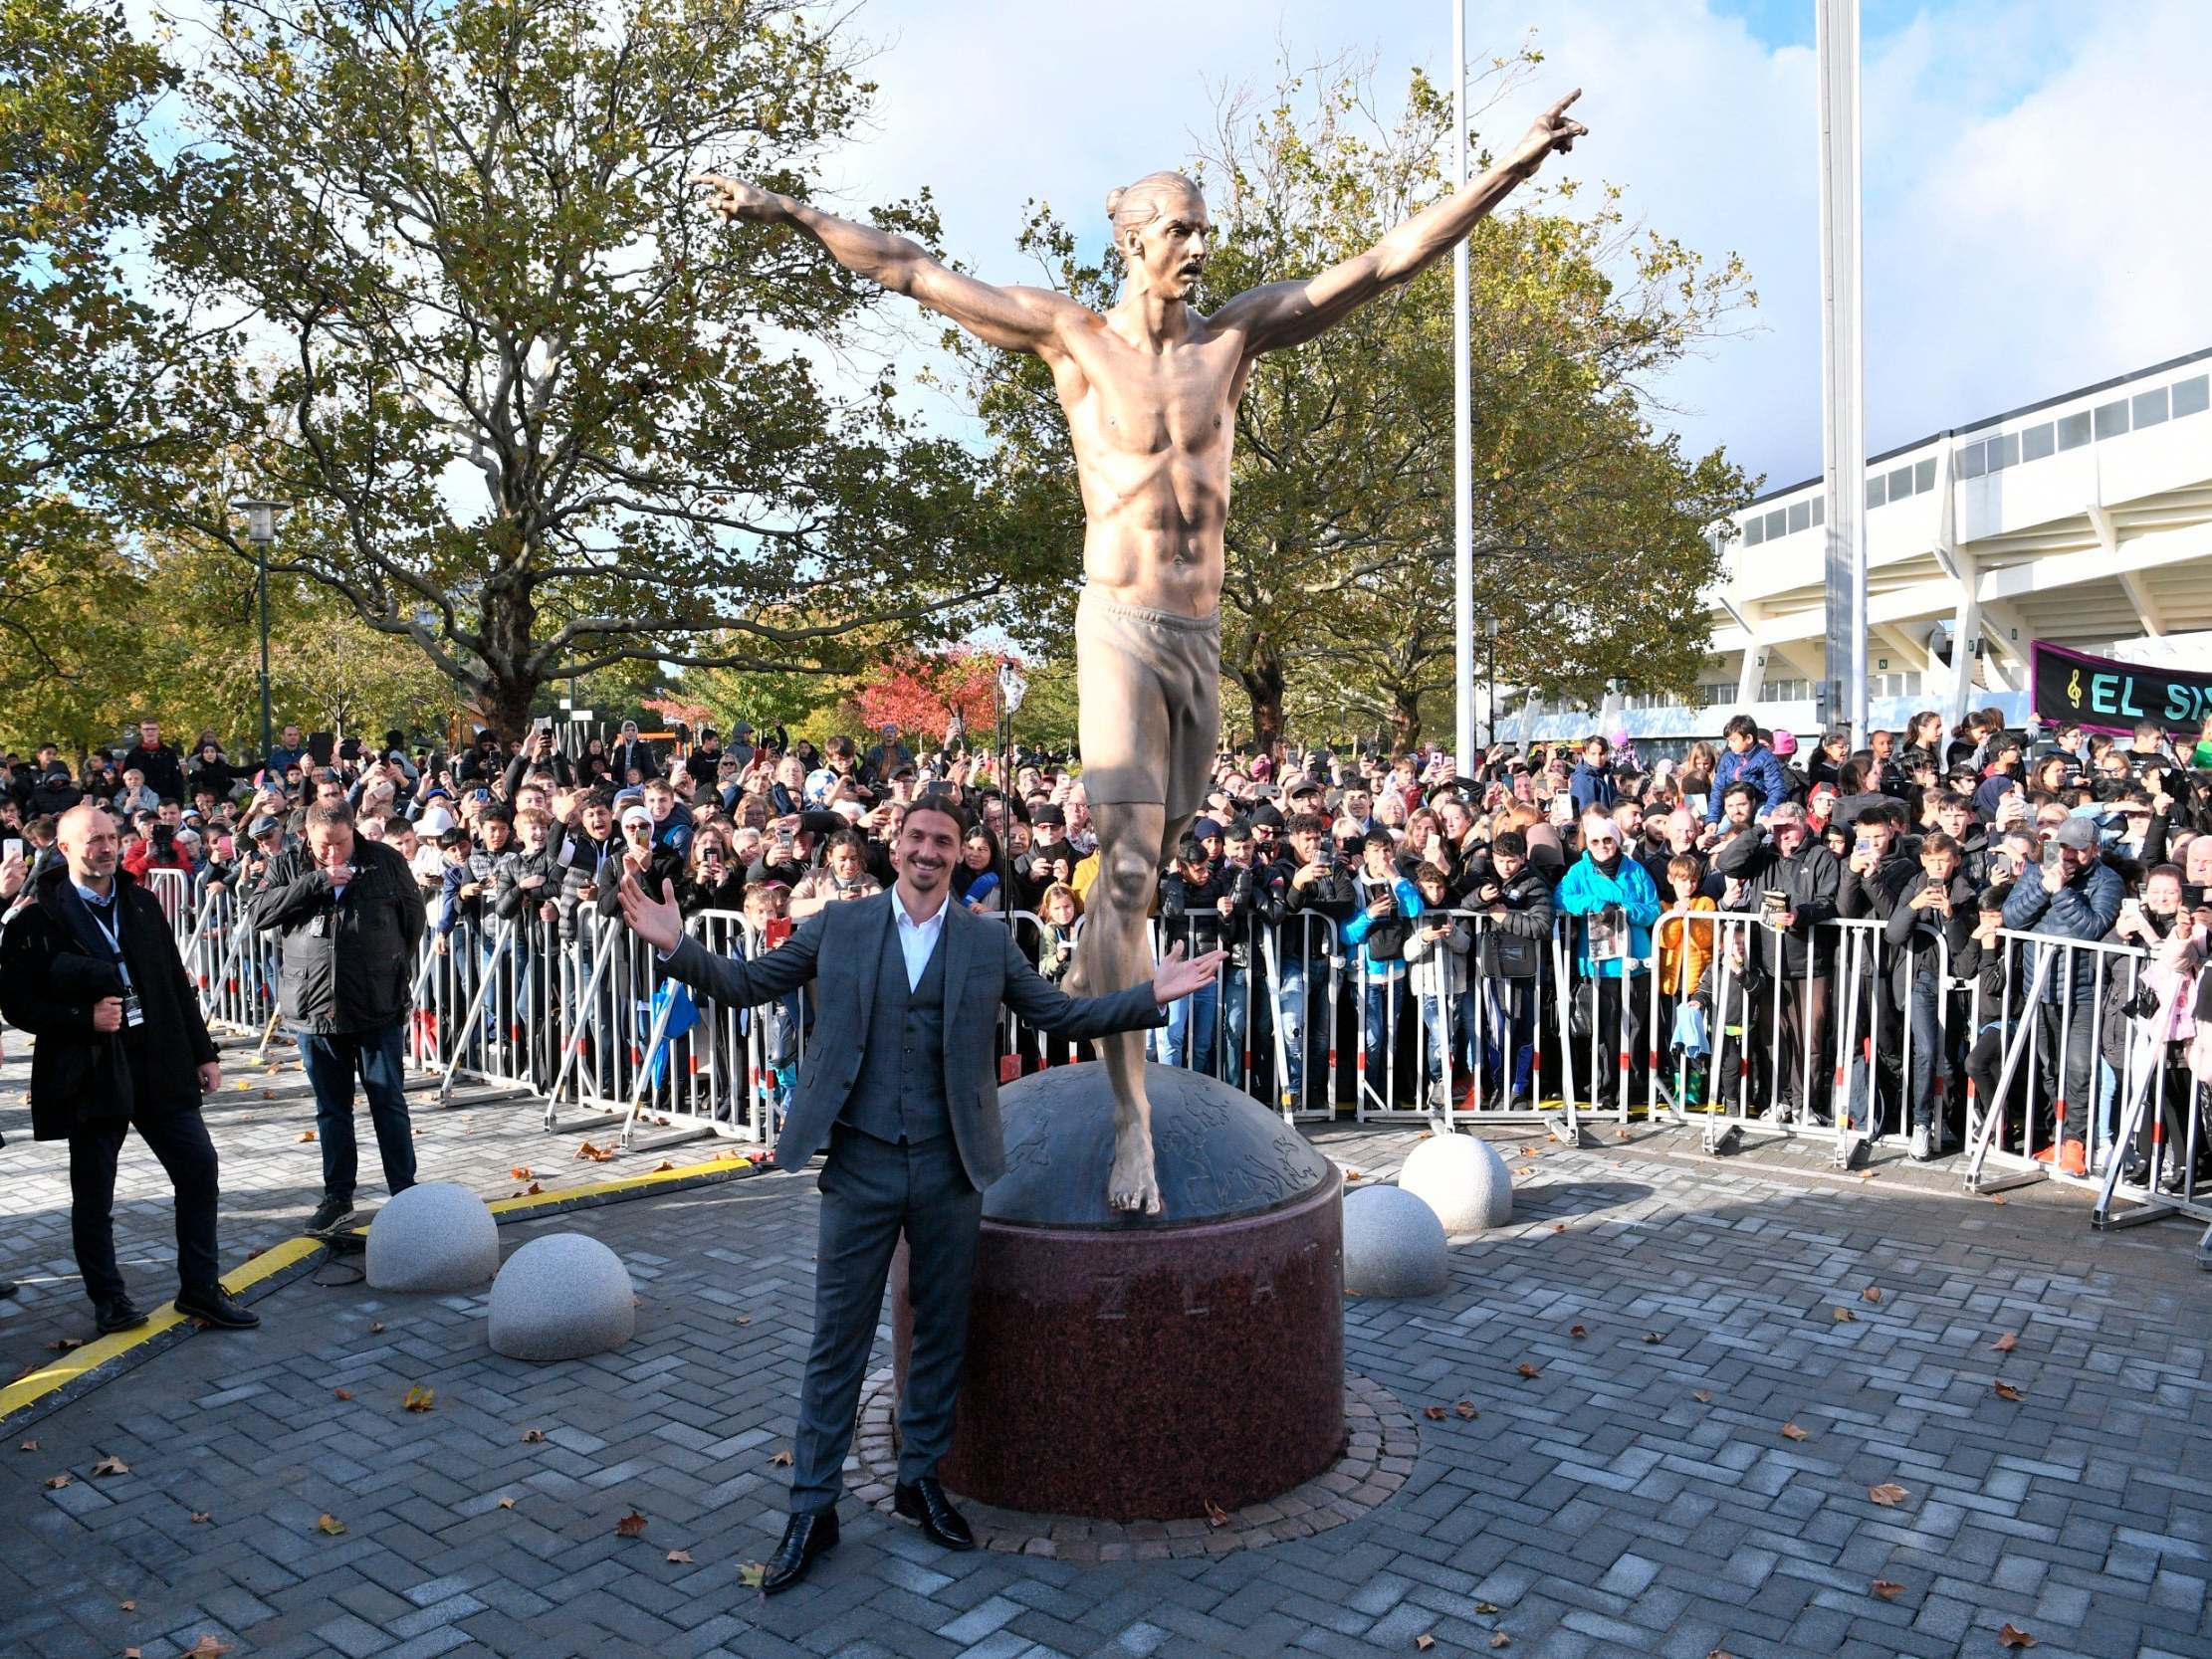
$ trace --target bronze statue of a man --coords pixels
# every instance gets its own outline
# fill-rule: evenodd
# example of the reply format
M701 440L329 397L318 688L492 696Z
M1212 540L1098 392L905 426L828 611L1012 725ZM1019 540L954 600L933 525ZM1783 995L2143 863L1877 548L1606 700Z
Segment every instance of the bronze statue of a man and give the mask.
M1441 258L1554 150L1566 151L1588 129L1565 114L1579 90L1544 112L1500 165L1388 233L1374 248L1313 277L1257 286L1204 316L1187 304L1204 270L1212 227L1199 188L1181 173L1157 172L1109 194L1107 206L1127 275L1121 300L1103 315L1054 291L990 285L949 269L913 242L716 174L701 178L724 219L796 225L845 267L942 313L992 345L1036 353L1049 365L1070 430L1086 517L1083 587L1076 624L1082 779L1097 827L1100 860L1074 975L1087 995L1127 988L1153 974L1146 925L1158 877L1202 804L1217 743L1220 600L1235 408L1257 355L1301 343ZM1140 1033L1100 1041L1117 1102L1117 1141L1108 1198L1115 1209L1159 1213Z

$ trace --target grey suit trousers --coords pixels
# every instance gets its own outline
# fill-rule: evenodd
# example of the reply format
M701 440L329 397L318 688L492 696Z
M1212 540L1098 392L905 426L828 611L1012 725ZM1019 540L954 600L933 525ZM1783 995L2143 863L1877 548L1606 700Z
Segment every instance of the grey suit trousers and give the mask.
M833 1508L843 1488L843 1467L854 1431L859 1395L881 1314L889 1267L902 1231L909 1243L913 1341L900 1419L902 1438L899 1478L908 1484L933 1473L951 1444L968 1328L970 1296L983 1199L967 1175L956 1141L949 1135L918 1143L883 1141L836 1126L821 1176L813 1337L800 1393L790 1503L793 1515Z

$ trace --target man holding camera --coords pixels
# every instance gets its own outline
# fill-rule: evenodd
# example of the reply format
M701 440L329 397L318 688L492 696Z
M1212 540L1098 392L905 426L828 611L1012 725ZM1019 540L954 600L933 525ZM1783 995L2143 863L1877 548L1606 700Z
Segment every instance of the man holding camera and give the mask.
M365 1091L388 1189L394 1196L415 1182L413 1136L404 1089L402 1044L418 944L426 927L426 910L413 873L399 852L355 834L351 809L341 800L321 800L306 813L306 844L279 855L248 911L254 928L282 935L282 1013L317 1098L317 1136L323 1162L324 1194L307 1225L310 1232L327 1230L352 1212L357 1168L352 1096L357 1072Z
M1820 840L1809 833L1803 808L1787 801L1766 814L1767 834L1745 833L1729 841L1719 852L1715 866L1723 877L1741 881L1753 893L1766 925L1758 933L1760 972L1779 981L1774 994L1759 1000L1752 1011L1751 1043L1762 1049L1779 1045L1778 1095L1767 1116L1778 1125L1796 1114L1809 1126L1821 1126L1829 1076L1825 1060L1834 959L1820 960L1814 929L1838 916L1843 868Z
M2036 1155L2070 1175L2086 1174L2087 1114L2093 1093L2100 1014L2097 999L2101 977L2096 952L2055 950L2047 967L2035 959L2044 947L2034 947L2022 971L2044 976L2035 1014L2042 1028L2039 1055L2044 1072L2042 1096L2059 1100L2063 1113L2052 1141ZM2004 905L2004 927L2064 940L2097 941L2107 937L2118 916L2125 888L2118 875L2101 860L2097 827L2087 816L2067 817L2045 846L2039 866L2021 873Z
M119 837L111 816L89 801L63 814L56 833L63 860L33 882L33 897L12 919L0 943L0 1013L36 1037L30 1092L35 1139L70 1143L73 1248L103 1334L143 1326L148 1316L130 1299L116 1262L111 1221L117 1158L127 1130L134 1127L161 1162L175 1189L180 1313L221 1329L250 1329L260 1321L222 1290L216 1253L217 1156L200 1112L200 1098L222 1085L218 1056L160 907L118 864Z

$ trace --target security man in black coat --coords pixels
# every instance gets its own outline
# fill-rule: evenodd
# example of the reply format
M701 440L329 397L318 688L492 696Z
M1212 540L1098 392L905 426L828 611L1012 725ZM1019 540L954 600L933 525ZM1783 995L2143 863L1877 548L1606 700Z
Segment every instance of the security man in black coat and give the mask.
M219 1059L159 904L118 866L119 833L108 812L88 801L62 816L57 839L66 862L45 872L0 938L0 1014L36 1037L30 1088L34 1135L39 1141L66 1141L70 1147L73 1245L102 1334L142 1326L148 1317L130 1298L117 1267L111 1222L117 1157L128 1128L135 1127L174 1184L179 1277L176 1311L220 1329L249 1329L260 1321L221 1288L216 1250L217 1156L200 1112L200 1097L221 1087Z

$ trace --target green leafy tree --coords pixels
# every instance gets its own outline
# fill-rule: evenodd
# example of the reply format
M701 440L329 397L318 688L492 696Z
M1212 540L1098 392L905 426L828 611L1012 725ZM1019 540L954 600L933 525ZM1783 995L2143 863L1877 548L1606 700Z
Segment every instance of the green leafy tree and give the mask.
M981 603L1033 543L986 457L907 426L887 370L842 398L816 374L814 344L854 359L869 347L877 295L794 238L709 224L690 176L720 166L801 197L821 156L852 135L870 95L836 26L796 0L241 0L226 7L191 92L198 145L165 214L159 252L180 301L236 323L180 395L169 469L145 509L244 554L224 499L241 486L296 500L279 564L337 593L367 626L420 652L501 731L521 729L542 687L638 659L678 667L845 672L886 626L925 644L992 614ZM935 226L927 200L876 209L877 222L928 238ZM207 466L209 422L220 424L225 465Z

